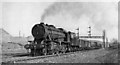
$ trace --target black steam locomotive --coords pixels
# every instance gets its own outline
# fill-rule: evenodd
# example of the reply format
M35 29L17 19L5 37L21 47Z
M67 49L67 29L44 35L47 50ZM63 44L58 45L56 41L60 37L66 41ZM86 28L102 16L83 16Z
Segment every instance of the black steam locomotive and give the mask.
M33 40L30 44L25 45L26 50L27 49L28 49L32 50L30 52L31 55L41 55L54 54L65 53L71 51L80 50L80 46L79 42L80 44L79 40L80 41L76 35L75 37L75 33L68 31L68 32L61 28L56 28L55 26L42 23L38 24L37 24L33 26L32 30L32 34L34 38L34 42ZM87 46L88 48L88 45Z

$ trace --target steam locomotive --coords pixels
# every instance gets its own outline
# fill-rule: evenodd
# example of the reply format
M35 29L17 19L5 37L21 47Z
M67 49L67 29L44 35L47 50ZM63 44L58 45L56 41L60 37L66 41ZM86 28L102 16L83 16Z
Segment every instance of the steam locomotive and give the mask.
M80 50L80 41L76 35L75 34L75 33L68 31L67 31L62 28L56 28L55 26L42 23L38 24L37 24L33 26L32 30L32 34L34 38L34 41L31 41L30 44L26 44L24 47L27 49L30 49L30 54L33 55L40 55L55 54L64 53L72 51ZM89 45L85 46L85 47L89 47L87 46Z

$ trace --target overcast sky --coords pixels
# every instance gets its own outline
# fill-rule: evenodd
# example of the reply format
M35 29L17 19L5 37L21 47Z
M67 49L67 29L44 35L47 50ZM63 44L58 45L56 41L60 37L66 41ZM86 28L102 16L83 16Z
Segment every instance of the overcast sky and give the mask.
M18 36L19 35L19 31L21 31L21 35L23 35L27 36L31 35L31 28L32 28L34 24L42 22L40 21L42 16L42 15L46 15L44 21L44 22L49 24L53 24L57 27L62 27L66 29L71 31L76 32L75 28L76 29L78 26L80 29L80 34L83 35L87 35L88 27L89 25L92 26L92 34L96 35L100 35L102 34L102 30L106 29L107 34L109 38L117 38L118 34L118 30L117 26L118 22L117 19L118 19L117 3L112 2L108 2L98 3L100 2L94 3L90 2L84 3L81 2L76 4L77 3L66 3L68 4L63 3L59 3L59 4L52 2L3 2L2 5L2 27L12 35L14 36ZM81 8L78 7L81 6ZM57 8L60 7L62 8ZM50 14L45 14L48 13ZM112 1L114 0L110 0ZM1 24L0 26L1 28Z
M3 28L9 32L11 34L15 36L18 36L19 31L21 31L21 34L25 34L25 36L27 36L31 34L31 32L30 34L32 26L36 23L40 23L40 18L43 12L43 10L51 3L44 2L46 3L40 3L42 2L36 3L38 2L34 3L31 3L33 2L29 3L24 2L22 3L19 2L15 3L17 2L13 3L15 2L9 3L11 2L5 2L7 3L3 3Z

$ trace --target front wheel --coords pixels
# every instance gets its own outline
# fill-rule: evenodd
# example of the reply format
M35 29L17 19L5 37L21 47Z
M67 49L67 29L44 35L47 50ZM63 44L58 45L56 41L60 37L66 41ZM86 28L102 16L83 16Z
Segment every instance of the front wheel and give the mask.
M46 48L43 48L43 55L47 55L47 51Z

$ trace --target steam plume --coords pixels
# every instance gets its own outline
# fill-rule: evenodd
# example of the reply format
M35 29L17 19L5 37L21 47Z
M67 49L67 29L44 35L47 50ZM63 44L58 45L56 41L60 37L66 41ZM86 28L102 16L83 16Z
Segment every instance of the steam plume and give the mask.
M117 31L118 33L118 20L117 22L118 18L117 3L105 2L55 2L55 3L49 6L45 11L41 18L41 20L46 22L48 23L52 23L58 26L64 27L65 28L69 30L77 28L78 25L81 29L82 28L80 31L86 31L88 30L84 27L86 27L90 25L94 28L94 33L98 33L101 32L102 34L102 30L105 29L107 33L108 38L117 38L118 34ZM84 33L86 32L82 32ZM59 25L60 24L62 25Z

